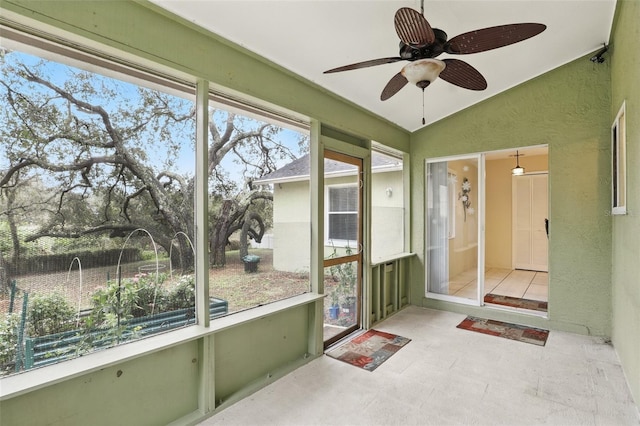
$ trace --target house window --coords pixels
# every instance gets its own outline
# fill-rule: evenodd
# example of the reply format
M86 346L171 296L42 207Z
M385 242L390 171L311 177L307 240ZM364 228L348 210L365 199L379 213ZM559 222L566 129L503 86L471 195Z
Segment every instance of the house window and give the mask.
M622 215L626 214L626 177L627 173L626 168L626 128L625 123L626 119L625 114L626 107L624 101L611 128L612 146L612 214L617 215Z
M334 242L341 241L348 243L357 241L358 225L358 189L357 185L350 185L346 186L332 186L328 188L327 229L328 239Z

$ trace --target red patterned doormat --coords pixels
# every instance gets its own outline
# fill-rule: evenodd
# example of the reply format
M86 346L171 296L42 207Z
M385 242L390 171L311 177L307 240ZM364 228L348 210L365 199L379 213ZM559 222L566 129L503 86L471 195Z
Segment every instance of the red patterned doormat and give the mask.
M484 302L487 303L502 305L506 306L539 311L543 312L547 312L548 302L529 299L519 298L489 293L484 298Z
M469 316L456 327L463 329L491 335L524 342L542 346L545 345L550 331L541 329L493 320L478 318Z
M368 371L373 371L380 365L398 351L405 345L411 341L410 339L393 334L383 332L371 329L343 344L327 352L327 355L334 358L364 369Z

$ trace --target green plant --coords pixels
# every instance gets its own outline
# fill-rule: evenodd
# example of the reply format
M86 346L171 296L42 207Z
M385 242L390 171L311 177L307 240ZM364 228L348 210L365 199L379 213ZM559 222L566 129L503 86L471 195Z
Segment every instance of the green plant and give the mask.
M185 308L193 308L195 305L195 280L193 275L183 275L178 281L167 293L165 305L168 310L173 310Z
M102 328L103 323L109 323L111 318L123 320L133 316L133 312L138 306L137 304L138 300L137 283L129 279L122 279L119 283L118 280L112 280L108 282L106 287L97 289L92 295L92 299L93 309L91 318L95 327Z
M11 368L10 364L14 362L16 356L18 339L19 315L15 313L6 313L0 321L0 374L5 371Z
M154 262L159 259L163 259L168 258L165 251L160 249L156 255L156 251L152 250L142 250L141 253L141 260Z
M92 302L93 308L91 322L94 327L102 328L108 324L124 320L134 317L140 317L155 312L160 312L163 306L165 295L162 285L166 278L166 274L160 274L157 279L154 273L130 279L114 280L109 281L106 286L95 291L92 295Z
M229 241L226 248L227 251L235 251L239 250L241 245L239 240L229 240Z
M336 299L341 299L342 303L349 303L348 299L355 297L355 288L357 280L357 271L354 262L348 262L331 266L330 271L332 278L338 283L333 293L337 293ZM345 249L345 255L348 256L352 254L352 250L348 245ZM334 258L340 256L334 246L333 251L330 257ZM332 303L334 300L334 295L332 292Z
M58 293L52 293L50 294L37 294L30 300L30 304L27 315L28 319L28 332L30 336L42 336L70 330L74 328L76 324L76 319L75 310L66 299L64 296Z
M339 304L339 295L338 290L336 287L331 293L331 306L338 306Z
M155 278L155 273L138 278L137 289L138 298L136 304L131 313L134 317L138 317L155 313L161 312L166 310L166 303L167 293L162 284L166 278L166 274L160 274L157 281Z
M155 285L155 280L149 280L144 278L113 280L108 282L106 287L97 289L92 295L92 301L93 309L89 317L84 320L84 327L87 332L102 331L98 333L86 333L76 349L78 353L89 351L99 341L120 342L134 338L136 330L133 330L134 334L125 335L127 328L126 320L139 316L144 316L150 308L147 303L149 299L153 300L153 293Z

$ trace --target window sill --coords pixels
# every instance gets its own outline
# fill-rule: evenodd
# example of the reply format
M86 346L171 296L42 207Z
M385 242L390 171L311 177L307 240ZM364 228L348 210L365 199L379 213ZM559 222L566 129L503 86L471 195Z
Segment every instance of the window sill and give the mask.
M378 259L373 259L372 262L371 267L375 267L379 265L398 260L411 257L415 255L415 253L409 252L402 252L404 253L399 253L397 254L384 257L376 258Z
M324 295L309 293L304 294L225 316L211 321L209 327L194 325L95 352L70 360L20 373L0 379L0 401L7 400L42 388L144 356L194 340L287 310L323 299Z

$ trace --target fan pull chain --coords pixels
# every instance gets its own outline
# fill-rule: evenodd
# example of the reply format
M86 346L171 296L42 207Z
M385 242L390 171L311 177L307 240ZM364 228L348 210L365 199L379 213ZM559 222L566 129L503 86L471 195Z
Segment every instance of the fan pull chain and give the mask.
M422 89L422 113L423 111L422 124L424 125L426 124L425 115L424 97L424 89Z

